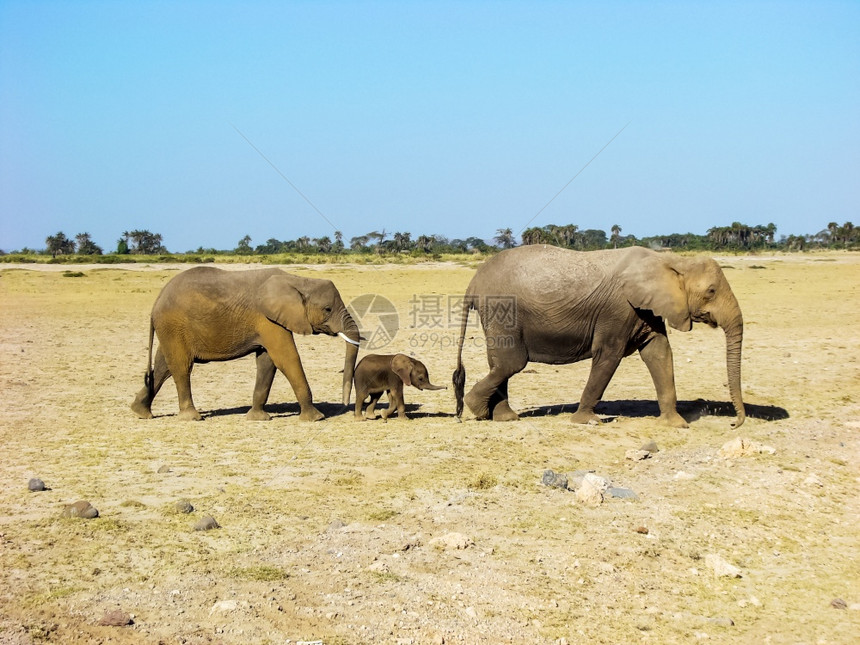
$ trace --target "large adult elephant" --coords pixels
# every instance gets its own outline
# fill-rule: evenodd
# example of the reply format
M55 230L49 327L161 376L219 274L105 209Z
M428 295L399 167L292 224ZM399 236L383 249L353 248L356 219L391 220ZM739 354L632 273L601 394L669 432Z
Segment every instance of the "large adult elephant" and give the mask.
M312 395L293 337L293 333L339 335L347 341L343 377L343 403L349 403L360 335L357 325L348 313L339 293L331 281L294 276L276 268L241 271L227 271L212 267L196 267L181 273L167 283L155 301L151 316L148 362L144 386L132 404L132 410L142 418L152 418L151 403L168 377L173 376L177 389L181 420L200 420L201 416L193 404L190 382L193 364L229 360L256 353L257 373L251 408L246 417L255 420L268 420L269 416L264 409L277 369L284 373L292 386L300 406L300 419L313 421L324 417L314 406ZM153 335L157 335L159 343L153 364Z
M519 418L508 404L508 380L530 361L552 364L567 364L590 358L593 364L573 422L590 423L599 421L594 410L622 359L638 350L653 378L663 423L684 428L688 423L678 414L672 353L667 336L666 323L681 331L689 331L695 321L724 329L726 338L728 385L737 416L736 428L745 420L740 374L743 321L740 307L721 269L713 259L661 253L639 247L604 251L578 252L541 245L531 245L503 251L480 267L469 285L464 299L457 365L453 377L458 417L463 411L465 376L462 351L470 308L478 310L485 334L490 372L465 395L465 402L478 419L513 420Z

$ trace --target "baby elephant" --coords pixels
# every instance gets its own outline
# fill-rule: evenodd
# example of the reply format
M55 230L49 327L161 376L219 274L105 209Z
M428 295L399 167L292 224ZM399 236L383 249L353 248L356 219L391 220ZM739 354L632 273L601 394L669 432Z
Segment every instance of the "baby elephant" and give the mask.
M361 359L354 371L356 394L355 416L356 420L376 418L375 407L384 391L388 396L389 408L380 412L384 420L396 410L400 418L406 419L403 386L413 386L420 390L438 390L446 388L430 383L427 369L421 361L409 357L403 354L389 355L370 354ZM367 395L371 397L364 417L362 417L362 408Z

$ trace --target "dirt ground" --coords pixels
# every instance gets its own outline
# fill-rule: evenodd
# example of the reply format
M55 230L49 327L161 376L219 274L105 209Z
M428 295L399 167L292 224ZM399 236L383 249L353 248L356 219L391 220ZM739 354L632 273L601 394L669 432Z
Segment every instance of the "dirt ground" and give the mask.
M570 424L589 365L531 365L510 382L511 403L524 417L510 425L453 418L453 393L405 390L411 421L355 421L338 406L343 352L341 340L317 336L298 339L302 361L325 421L303 424L286 378L278 376L270 398L271 422L246 421L254 379L254 359L196 366L192 385L204 422L178 422L175 388L170 380L154 404L155 420L137 420L128 407L141 384L147 352L149 310L160 288L184 266L5 266L0 278L0 643L690 643L850 643L860 634L860 257L854 253L720 258L746 318L742 380L749 419L736 431L727 392L722 331L696 327L690 334L672 333L680 411L692 423L686 431L657 426L654 388L638 355L625 360L606 392L600 427ZM381 294L396 308L395 328L384 301L366 298L361 329L397 332L381 353L402 351L422 358L435 382L448 385L457 356L447 297L463 293L475 267L450 264L429 265L288 267L291 272L332 278L347 303L366 294ZM572 491L543 484L547 469L573 476L589 470L637 496L588 506ZM467 389L487 372L482 333L472 328L466 346ZM64 506L85 499L100 511L97 519L62 518ZM750 455L724 457L720 447L738 437L754 443ZM644 460L626 458L650 440L660 449ZM210 514L221 528L195 532L194 524ZM29 479L41 478L50 490L28 491ZM181 499L195 507L188 515L175 509ZM718 576L721 561L736 568Z

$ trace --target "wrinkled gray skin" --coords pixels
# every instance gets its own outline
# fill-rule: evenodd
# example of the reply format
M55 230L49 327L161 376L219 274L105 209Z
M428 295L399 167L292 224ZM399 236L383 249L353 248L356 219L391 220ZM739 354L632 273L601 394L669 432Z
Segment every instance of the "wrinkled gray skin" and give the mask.
M130 408L141 418L152 418L152 401L168 377L173 376L177 389L181 420L198 420L202 418L193 403L190 385L190 375L194 364L233 359L256 353L257 374L252 406L246 417L253 420L267 420L271 417L264 410L277 368L284 373L292 386L300 406L300 420L320 420L325 416L314 407L312 395L293 337L293 333L334 335L342 334L354 343L347 343L344 363L343 390L344 406L349 403L359 338L358 327L348 313L339 293L331 281L293 276L277 268L245 271L226 271L212 267L196 267L180 273L165 286L156 300L151 315L149 358L144 387L137 395ZM153 334L157 335L159 344L153 365L152 358Z
M431 384L426 366L420 361L409 357L403 354L389 355L370 354L363 357L356 367L354 375L356 393L355 420L375 419L375 407L384 392L388 394L389 408L380 412L384 419L396 412L401 419L406 419L403 391L404 386L413 386L420 390L440 390L446 387ZM370 399L364 418L362 414L362 408L365 400L369 395Z
M661 421L672 426L687 427L686 421L677 413L672 353L667 336L666 323L681 331L689 331L695 321L724 329L726 339L728 384L739 427L745 419L740 376L743 319L739 305L721 269L713 259L661 253L638 247L606 251L578 252L541 245L531 245L503 251L480 267L467 289L454 383L458 417L462 413L465 381L462 354L469 309L478 309L486 337L490 373L476 384L465 397L465 402L478 419L513 420L518 418L508 403L508 379L531 361L550 364L567 364L590 358L593 364L573 422L598 423L594 411L621 360L637 350L650 371L657 393ZM502 309L504 302L514 307L513 313Z

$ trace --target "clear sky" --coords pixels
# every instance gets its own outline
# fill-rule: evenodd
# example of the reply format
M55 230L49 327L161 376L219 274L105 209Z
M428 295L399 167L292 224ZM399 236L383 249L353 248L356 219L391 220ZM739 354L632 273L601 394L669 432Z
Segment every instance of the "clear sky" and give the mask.
M271 1L151 2L0 0L0 249L44 248L46 235L87 233L108 252L124 230L145 229L162 234L168 250L179 252L199 247L231 249L247 234L252 243L343 233L345 240L375 230L491 239L497 229L574 223L583 229L621 227L624 234L704 233L714 225L776 223L779 235L817 232L829 222L860 221L860 2L542 2L538 1L382 2ZM286 176L324 217L284 180ZM546 204L581 170L563 192Z

